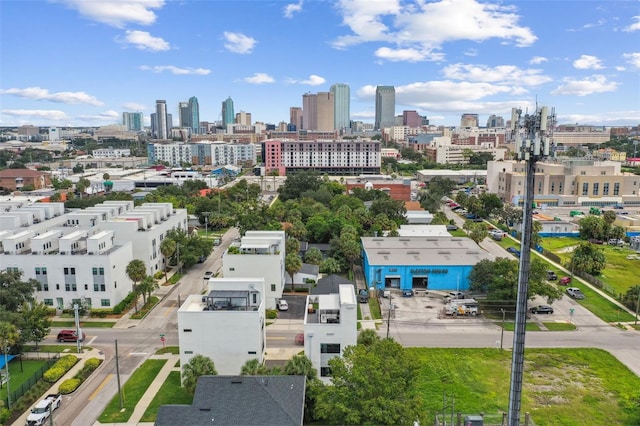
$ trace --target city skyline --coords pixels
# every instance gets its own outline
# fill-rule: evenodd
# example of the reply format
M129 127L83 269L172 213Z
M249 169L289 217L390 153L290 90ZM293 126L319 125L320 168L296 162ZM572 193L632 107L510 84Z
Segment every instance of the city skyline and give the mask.
M122 112L143 112L147 127L157 99L166 99L167 113L179 117L179 104L194 96L199 99L199 119L211 122L222 120L220 104L230 96L236 109L251 113L253 120L276 124L289 121L291 107L302 107L302 94L328 92L333 84L346 83L350 88L350 120L374 123L376 86L394 86L396 91L396 116L413 109L436 125L457 126L463 113L478 114L482 126L491 115L509 117L511 107L533 110L536 103L556 108L559 124L573 123L609 126L636 126L640 121L640 48L637 41L640 30L640 13L637 2L597 1L480 2L475 0L406 1L263 2L259 1L179 2L137 0L90 2L77 0L39 1L2 3L0 34L5 42L0 49L3 76L0 85L0 126L34 125L47 126L99 126L122 123Z

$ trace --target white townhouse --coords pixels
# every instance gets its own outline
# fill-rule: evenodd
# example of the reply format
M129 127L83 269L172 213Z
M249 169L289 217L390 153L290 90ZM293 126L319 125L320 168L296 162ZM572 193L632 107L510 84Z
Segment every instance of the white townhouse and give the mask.
M249 360L256 359L261 365L264 361L266 346L265 315L265 302L263 298L265 283L263 278L211 278L208 284L208 292L204 295L190 295L178 309L178 319L180 358L181 365L185 365L195 355L201 354L213 359L219 375L239 375L242 366Z

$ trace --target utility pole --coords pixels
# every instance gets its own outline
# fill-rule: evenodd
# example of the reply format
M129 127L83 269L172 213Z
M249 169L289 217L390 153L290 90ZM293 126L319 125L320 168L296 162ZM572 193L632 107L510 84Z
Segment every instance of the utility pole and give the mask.
M118 393L119 397L120 409L124 408L123 407L123 397L121 387L121 385L119 367L118 347L118 343L116 338L115 340L115 353L116 373L117 381Z
M387 323L387 330L386 337L389 338L390 332L390 323L391 315L393 307L392 302L392 295L390 291L389 294L389 307Z
M208 225L209 215L212 213L207 211L208 212L202 212L200 213L206 216L204 216L205 226L205 238L208 239Z
M640 286L636 286L638 287L638 293L636 305L635 320L634 324L637 325L638 321L638 316L640 308Z
M503 350L503 345L504 331L505 319L505 315L506 311L502 308L501 307L502 317L501 338L500 339L500 350Z
M74 315L76 330L76 335L77 353L81 353L81 348L82 330L80 329L79 320L79 306L77 303L73 305L74 311Z
M508 426L520 426L520 418L524 365L524 354L529 277L530 273L530 259L534 189L536 162L550 155L551 149L551 137L555 119L554 110L550 115L547 107L540 107L532 114L525 113L523 117L521 109L512 108L511 130L515 140L515 145L519 160L524 161L525 165L526 179L525 196L523 210L523 224L519 266L519 275L512 357L508 414Z

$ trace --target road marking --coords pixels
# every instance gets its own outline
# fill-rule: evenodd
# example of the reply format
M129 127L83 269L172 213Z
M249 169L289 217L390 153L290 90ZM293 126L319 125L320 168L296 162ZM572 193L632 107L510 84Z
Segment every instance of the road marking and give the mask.
M87 344L86 342L86 345L90 345L95 341L98 336L94 336Z
M166 308L165 309L164 317L166 317L170 315L173 311L172 309Z
M113 377L114 376L113 374L109 374L96 389L89 397L88 400L93 400L97 395L103 388Z
M128 354L131 356L145 356L149 354L150 353L144 352L132 352Z
M282 336L267 336L267 340L283 340L287 339L286 337Z

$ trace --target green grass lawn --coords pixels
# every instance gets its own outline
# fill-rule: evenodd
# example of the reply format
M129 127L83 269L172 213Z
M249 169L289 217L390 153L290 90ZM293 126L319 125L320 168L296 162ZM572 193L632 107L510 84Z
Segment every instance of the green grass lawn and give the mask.
M193 400L193 396L188 393L181 387L180 378L180 372L172 371L155 396L146 410L141 419L141 422L154 422L155 420L160 406L167 404L185 404L190 405Z
M80 328L111 328L115 325L116 321L80 321ZM51 325L52 327L75 328L75 321L52 321Z
M370 310L372 317L373 320L377 320L382 318L381 312L380 310L380 306L378 302L378 298L370 297L368 302L369 304Z
M155 354L157 355L166 354L179 354L179 347L177 346L167 346L167 347L157 350Z
M574 330L577 328L574 324L566 322L543 322L544 326L550 331L565 331Z
M458 229L454 231L447 231L454 237L467 237L467 233L463 230L459 228L460 229Z
M20 362L19 358L15 358L10 361L8 366L10 381L9 383L11 392L18 390L23 383L27 382L30 377L44 365L46 364L46 360L23 360ZM4 384L0 390L0 400L5 401L7 394L7 388ZM1 368L3 376L6 372L5 368ZM0 356L4 359L3 355Z
M528 331L539 331L541 330L539 326L536 323L532 322L528 322L527 321L525 330ZM506 321L504 324L504 330L509 331L514 331L515 327L515 323L510 321ZM501 322L497 324L499 325L503 324Z
M77 347L76 343L65 343L67 344L43 345L39 345L37 349L35 345L25 345L21 348L24 353L29 352L40 352L41 354L52 353L59 353L68 352L71 354L77 353ZM82 346L82 350L89 350L92 348L87 346Z
M525 357L525 367L521 413L530 412L533 420L537 426L616 425L640 425L640 377L635 375L609 353L598 349L555 349L527 349ZM435 413L442 412L443 394L448 395L449 411L452 397L455 397L455 410L464 413L494 413L508 410L511 352L492 349L451 349L407 348L419 357L422 366L418 379L418 392L423 398L423 405L431 421Z
M117 394L109 403L98 419L102 423L126 423L132 414L138 402L154 379L167 361L168 360L148 359L135 371L124 385L122 393L124 401L122 412L120 408L119 396Z

